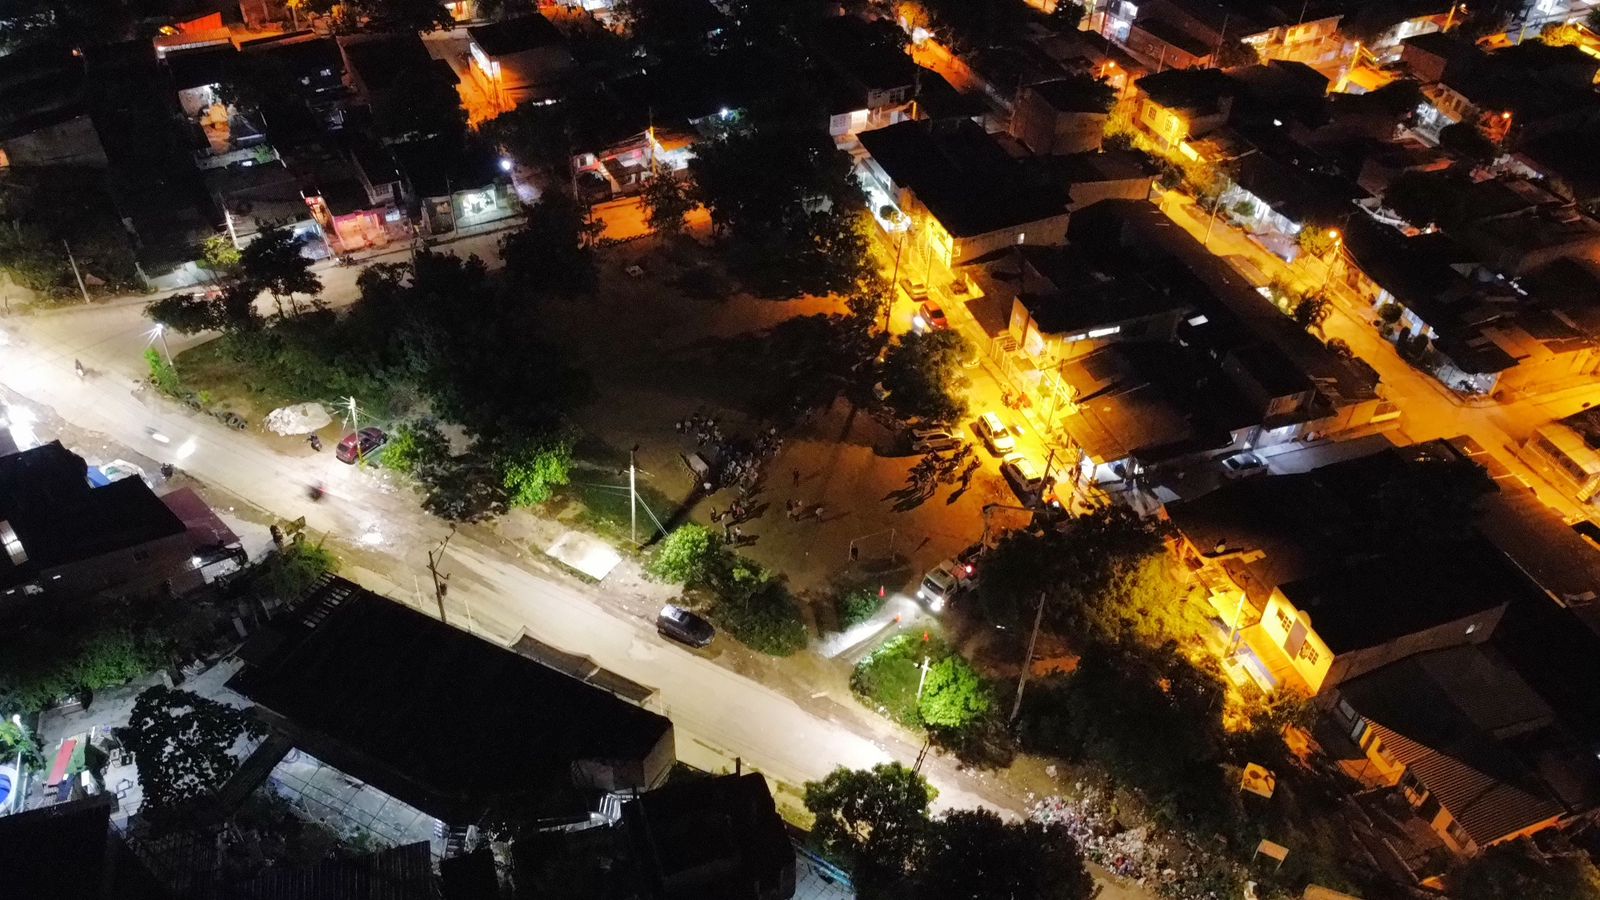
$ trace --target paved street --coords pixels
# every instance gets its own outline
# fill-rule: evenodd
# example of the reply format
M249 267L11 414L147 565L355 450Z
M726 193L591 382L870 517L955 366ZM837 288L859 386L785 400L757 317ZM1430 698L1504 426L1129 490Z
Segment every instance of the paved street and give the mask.
M1290 266L1220 220L1210 233L1209 250L1233 263L1246 278L1261 285L1275 276L1316 291L1328 282L1335 310L1325 325L1327 337L1344 339L1356 354L1378 372L1382 382L1380 391L1402 409L1398 436L1412 443L1465 434L1477 441L1531 487L1543 501L1565 516L1584 516L1589 513L1526 466L1515 456L1515 449L1539 426L1600 401L1600 384L1581 384L1506 403L1461 398L1428 374L1408 364L1372 327L1370 308L1336 280L1326 280L1326 267L1319 261ZM1207 215L1197 209L1189 199L1169 191L1162 205L1162 210L1199 240L1206 239Z

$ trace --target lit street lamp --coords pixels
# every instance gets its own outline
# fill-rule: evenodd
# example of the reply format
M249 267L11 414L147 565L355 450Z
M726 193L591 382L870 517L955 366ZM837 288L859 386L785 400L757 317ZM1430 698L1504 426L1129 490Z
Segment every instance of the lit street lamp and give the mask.
M1337 229L1328 229L1327 236L1334 241L1326 261L1326 270L1323 288L1325 294L1330 285L1334 262L1339 255L1342 244L1342 233Z
M164 324L158 323L146 333L148 337L147 346L151 343L159 340L168 365L175 369L175 364L165 337L165 328Z

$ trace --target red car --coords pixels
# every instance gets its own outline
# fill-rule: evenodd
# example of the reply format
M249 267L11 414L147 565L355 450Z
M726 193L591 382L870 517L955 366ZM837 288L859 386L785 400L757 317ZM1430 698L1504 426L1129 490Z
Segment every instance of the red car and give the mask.
M355 464L358 460L369 458L387 443L387 435L382 429L375 427L368 427L344 437L336 447L336 457L339 461L349 464Z
M949 324L944 312L938 304L930 300L921 304L918 312L914 317L913 323L920 331L939 331L949 329Z

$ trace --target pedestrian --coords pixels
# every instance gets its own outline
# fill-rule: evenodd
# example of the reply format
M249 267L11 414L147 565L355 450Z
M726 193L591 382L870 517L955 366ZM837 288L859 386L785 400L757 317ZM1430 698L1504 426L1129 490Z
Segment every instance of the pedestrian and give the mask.
M720 515L716 507L712 506L710 509L710 520L712 523L716 523L720 521Z
M728 542L731 538L732 522L723 522L724 536L724 540Z
M820 504L815 507L814 514L817 520L821 521L824 514L824 507Z
M732 527L733 542L736 544L743 542L744 537L742 530L737 524Z
M801 473L799 469L795 468L792 473L792 487L798 487L801 479Z

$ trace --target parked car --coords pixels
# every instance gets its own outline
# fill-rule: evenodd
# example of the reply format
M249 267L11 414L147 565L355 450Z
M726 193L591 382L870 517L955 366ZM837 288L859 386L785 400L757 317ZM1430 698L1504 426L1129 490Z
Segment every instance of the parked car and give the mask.
M667 604L661 610L656 621L657 632L668 638L695 648L703 648L711 643L715 635L715 629L708 621L696 614L673 604Z
M928 286L921 278L915 277L901 278L900 286L908 298L915 302L920 302L928 298Z
M925 300L920 305L918 311L913 317L913 326L919 331L926 332L948 330L950 326L943 310L937 303L931 300Z
M336 447L336 457L339 461L349 464L353 464L372 455L387 443L387 435L382 429L375 427L367 427L359 431L345 436Z
M962 444L962 440L942 430L919 430L921 433L913 433L912 450L919 453L942 452L955 449Z
M927 572L917 590L917 598L926 603L931 611L939 612L944 606L961 589L961 582L956 573L952 561L946 560Z
M1029 508L1036 508L1044 504L1044 493L1050 485L1042 470L1033 460L1019 454L1005 457L1000 467L1003 476L1023 505Z
M1581 519L1570 524L1573 531L1597 549L1600 549L1600 526L1587 519Z
M1221 464L1224 477L1230 479L1239 479L1267 473L1268 469L1267 464L1258 456L1249 452L1242 452L1224 459Z
M1002 457L1016 450L1016 440L1012 429L1002 421L995 412L986 412L981 415L974 424L974 430L992 454L998 457Z

